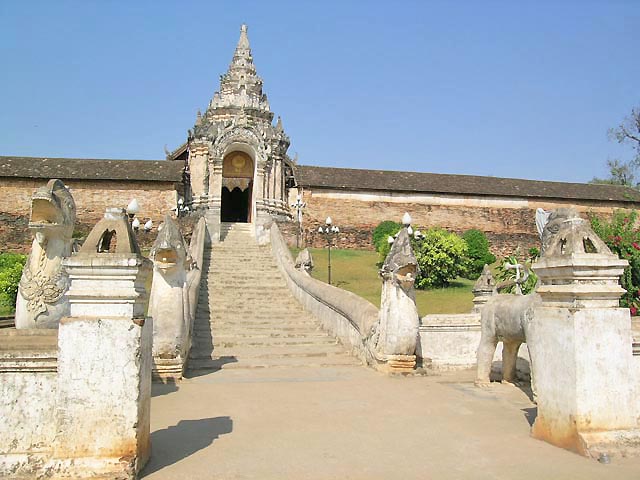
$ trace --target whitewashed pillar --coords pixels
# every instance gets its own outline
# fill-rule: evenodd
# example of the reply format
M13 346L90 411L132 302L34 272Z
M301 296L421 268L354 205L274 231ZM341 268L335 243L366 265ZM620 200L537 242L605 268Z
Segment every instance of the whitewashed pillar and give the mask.
M574 216L563 221L539 262L532 267L541 280L537 291L543 304L536 308L527 333L538 406L538 413L532 431L534 437L581 454L597 458L604 454L637 454L640 450L639 418L640 410L637 395L638 379L633 373L631 323L628 309L618 307L619 298L624 291L617 282L628 262L615 256L592 230L586 220Z
M59 332L57 411L57 434L54 447L54 469L71 477L105 476L111 478L134 478L150 457L150 421L152 321L144 316L148 300L145 283L151 271L151 262L141 255L125 214L121 209L109 209L105 216L91 232L80 251L64 261L72 284L68 294L71 306L71 315L61 320Z

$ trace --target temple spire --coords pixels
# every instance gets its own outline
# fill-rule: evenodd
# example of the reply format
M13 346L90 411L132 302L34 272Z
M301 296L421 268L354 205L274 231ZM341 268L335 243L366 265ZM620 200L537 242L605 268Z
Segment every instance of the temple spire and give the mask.
M265 116L272 118L267 98L262 89L263 81L257 74L254 64L247 32L247 26L243 24L240 30L240 36L232 60L226 73L221 76L219 92L215 94L211 104L211 108L245 108L263 112Z

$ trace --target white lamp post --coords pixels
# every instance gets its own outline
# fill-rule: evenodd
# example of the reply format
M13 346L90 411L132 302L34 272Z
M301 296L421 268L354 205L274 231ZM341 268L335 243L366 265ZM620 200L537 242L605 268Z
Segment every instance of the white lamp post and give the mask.
M325 235L327 240L328 252L328 282L331 286L331 246L334 235L337 235L339 232L339 227L332 225L332 221L331 217L327 217L325 223L325 227L320 226L318 229L318 233Z
M134 197L129 203L126 208L126 212L130 220L131 221L132 221L134 216L140 211L140 207L138 201Z

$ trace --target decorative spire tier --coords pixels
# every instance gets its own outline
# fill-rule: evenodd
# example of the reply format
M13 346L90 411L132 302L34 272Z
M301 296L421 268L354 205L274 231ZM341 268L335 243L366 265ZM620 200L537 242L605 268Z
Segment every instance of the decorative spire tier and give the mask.
M238 110L246 109L252 111L247 113L267 119L271 121L273 117L266 94L262 92L263 80L258 76L254 65L247 33L247 26L243 24L241 28L240 36L230 65L227 72L220 77L220 90L214 94L209 106L209 112L214 113L222 108L223 113L232 113L237 114Z

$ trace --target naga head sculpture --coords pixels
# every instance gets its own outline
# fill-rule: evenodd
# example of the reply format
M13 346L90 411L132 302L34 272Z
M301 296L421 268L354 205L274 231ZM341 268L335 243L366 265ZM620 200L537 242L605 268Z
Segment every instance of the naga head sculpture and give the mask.
M419 270L416 258L412 248L409 234L407 228L402 228L395 239L391 249L385 260L383 265L379 272L381 277L385 280L391 280L406 291L413 287Z
M564 222L569 219L576 218L580 218L577 212L574 208L559 208L552 211L544 228L542 234L542 239L541 254L543 254L549 247L554 237L556 236Z
M42 245L52 236L58 236L64 239L71 239L73 232L76 216L76 208L75 203L71 194L62 181L58 179L52 179L44 186L37 189L32 196L29 226L39 244Z
M187 250L183 237L176 222L167 214L163 222L159 229L158 235L149 255L153 261L155 266L162 271L168 271L174 268L181 268L188 270L192 262Z
M295 260L295 268L301 270L309 272L314 269L314 264L312 256L309 250L306 248L299 252Z

